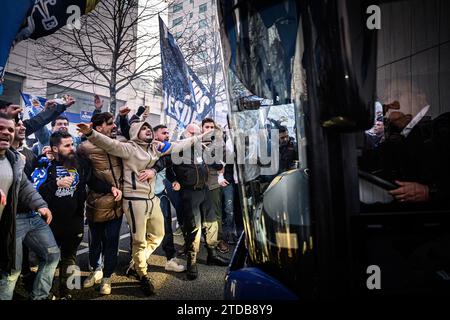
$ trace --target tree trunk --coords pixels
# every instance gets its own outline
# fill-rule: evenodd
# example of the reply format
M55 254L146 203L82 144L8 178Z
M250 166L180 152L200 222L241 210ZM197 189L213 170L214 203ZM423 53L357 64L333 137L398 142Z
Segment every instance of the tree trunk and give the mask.
M116 90L115 86L110 86L110 108L109 112L115 116L116 114L117 99L116 98Z

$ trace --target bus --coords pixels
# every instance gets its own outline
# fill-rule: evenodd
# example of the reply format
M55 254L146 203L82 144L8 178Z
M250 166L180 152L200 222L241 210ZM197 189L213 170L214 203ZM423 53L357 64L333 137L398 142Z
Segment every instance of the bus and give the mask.
M234 252L225 280L225 298L230 300L247 299L335 299L341 297L386 297L400 295L450 295L450 18L450 3L444 0L367 1L338 0L219 0L217 8L229 108L229 123L234 141L236 160L239 194L245 229ZM258 135L260 143L244 137L250 131ZM256 152L257 161L250 161Z

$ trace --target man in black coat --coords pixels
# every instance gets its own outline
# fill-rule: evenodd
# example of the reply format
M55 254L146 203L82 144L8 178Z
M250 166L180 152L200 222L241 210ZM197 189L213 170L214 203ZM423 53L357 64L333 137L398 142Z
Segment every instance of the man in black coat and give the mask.
M60 298L65 299L71 299L67 282L69 277L68 270L69 266L76 265L76 255L77 249L83 238L84 224L84 212L87 195L86 185L99 193L108 193L112 191L112 186L96 178L92 173L91 167L87 159L78 156L75 152L72 136L67 132L58 131L52 134L50 138L50 147L55 158L51 163L48 169L46 179L39 188L39 191L53 213L53 221L51 227L57 243L61 251L60 274L59 280L60 282L59 290Z

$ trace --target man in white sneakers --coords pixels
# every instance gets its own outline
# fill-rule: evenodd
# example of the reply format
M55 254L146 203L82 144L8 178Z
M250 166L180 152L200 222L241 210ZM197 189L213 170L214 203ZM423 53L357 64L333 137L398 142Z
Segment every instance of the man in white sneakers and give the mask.
M153 131L151 125L146 122L134 122L130 128L130 140L126 142L121 142L110 138L92 129L92 124L81 123L77 125L79 131L85 135L90 142L104 150L111 155L122 158L124 169L124 178L123 205L126 217L131 230L132 240L132 254L135 270L139 277L141 288L146 295L152 295L155 289L147 272L147 258L162 242L164 235L164 218L161 211L159 198L154 195L156 171L153 167L160 157L173 152L178 152L184 149L189 149L193 143L201 141L201 135L175 144L157 142L153 141Z
M94 175L99 179L113 186L110 193L98 193L93 190L89 190L86 202L86 216L88 221L90 233L89 244L89 259L90 265L93 271L85 280L83 284L85 288L91 287L95 284L101 282L100 289L100 294L107 295L111 293L111 277L117 265L119 245L120 230L122 223L123 212L122 207L122 161L120 158L110 155L100 148L96 146L89 141L84 141L78 148L78 152L90 161ZM94 114L91 120L93 124L93 129L113 139L116 137L116 127L112 113L108 112Z

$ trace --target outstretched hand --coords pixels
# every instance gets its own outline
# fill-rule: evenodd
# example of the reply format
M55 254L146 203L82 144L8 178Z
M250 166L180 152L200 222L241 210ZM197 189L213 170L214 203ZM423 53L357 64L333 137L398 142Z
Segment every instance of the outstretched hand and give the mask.
M92 123L79 123L75 126L77 126L77 131L81 133L82 134L87 135L91 133L93 129L92 128Z

